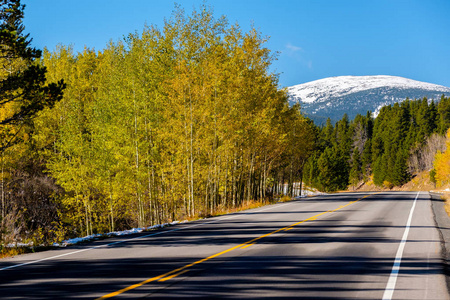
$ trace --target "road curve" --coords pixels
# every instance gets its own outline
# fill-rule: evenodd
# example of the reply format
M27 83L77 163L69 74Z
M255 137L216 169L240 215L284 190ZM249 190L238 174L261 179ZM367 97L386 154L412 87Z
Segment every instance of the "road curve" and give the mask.
M440 236L434 220L430 195L424 192L384 192L380 193L345 193L321 196L272 205L239 213L182 224L154 232L105 240L69 248L26 255L0 260L0 299L81 299L190 298L257 299L261 298L312 299L450 299L445 279Z

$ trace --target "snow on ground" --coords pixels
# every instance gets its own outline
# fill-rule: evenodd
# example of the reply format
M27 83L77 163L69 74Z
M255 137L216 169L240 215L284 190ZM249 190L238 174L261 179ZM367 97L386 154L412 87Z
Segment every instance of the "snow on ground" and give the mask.
M164 227L171 226L176 224L189 222L185 220L184 222L176 221L169 223L159 224L147 227L139 228L135 228L127 230L111 232L103 234L95 234L83 237L76 238L65 240L60 243L54 243L53 246L60 247L65 247L67 246L90 241L101 238L109 237L122 236L134 234L139 233L146 231L156 230Z
M302 190L302 192L301 196L297 196L293 198L296 199L298 199L313 196L320 195L324 195L327 193L320 192L316 190Z
M181 221L176 221L169 223L159 224L147 227L139 228L135 228L127 230L122 231L118 231L101 234L95 234L83 237L80 237L64 240L60 243L53 243L53 247L64 247L94 240L99 239L118 236L122 236L134 234L139 233L146 231L156 230L164 227L171 226L176 224L188 222L187 220L180 222ZM33 247L33 243L27 243L17 242L6 245L7 248L22 247Z

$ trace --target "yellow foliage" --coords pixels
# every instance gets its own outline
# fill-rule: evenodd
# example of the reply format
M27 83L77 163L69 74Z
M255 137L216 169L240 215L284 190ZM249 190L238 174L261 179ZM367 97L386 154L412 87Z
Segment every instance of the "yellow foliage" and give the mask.
M287 195L283 196L279 199L279 202L287 202L292 200L292 197L286 196Z
M450 146L450 128L447 132L446 147L447 150L442 153L441 151L438 151L435 157L434 163L433 163L436 174L435 176L437 188L438 187L442 186L450 182L450 150L449 152Z
M383 184L384 187L387 188L392 189L394 186L394 184L388 181L384 181Z

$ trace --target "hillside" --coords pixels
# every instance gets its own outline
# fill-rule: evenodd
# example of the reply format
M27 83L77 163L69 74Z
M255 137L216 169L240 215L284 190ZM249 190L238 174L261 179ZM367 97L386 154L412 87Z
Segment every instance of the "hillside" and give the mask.
M325 120L329 117L334 121L339 120L346 112L351 120L358 114L365 114L370 111L376 114L382 106L391 104L405 100L406 98L415 99L425 98L439 100L442 95L450 96L450 88L434 84L422 82L401 77L393 76L343 76L327 78L293 86L288 88L289 100L291 104L300 103L303 112L316 122L316 124L323 124Z

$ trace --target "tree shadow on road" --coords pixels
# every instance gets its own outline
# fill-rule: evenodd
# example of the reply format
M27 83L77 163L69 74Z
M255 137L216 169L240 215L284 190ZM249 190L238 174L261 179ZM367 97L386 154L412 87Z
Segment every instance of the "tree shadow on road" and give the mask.
M242 247L185 268L186 272L166 281L155 280L120 295L122 299L152 297L156 299L179 298L244 299L345 299L359 295L357 299L380 299L393 266L393 257L385 255L374 244L383 247L391 247L395 252L400 239L391 238L385 233L389 230L401 230L405 228L380 219L371 222L349 223L348 216L354 211L347 209L334 212L329 217L304 223L287 231L280 231L259 240L257 244L246 248ZM249 221L230 219L207 226L199 226L147 238L131 240L86 252L82 255L40 262L21 268L0 271L0 299L90 299L107 294L199 261L207 257L299 221L298 216L318 214L316 210L300 211L284 215L284 219L267 221L272 212L255 212L269 216L259 220ZM430 260L422 257L405 257L402 262L401 274L408 276L443 274L444 267L441 259ZM380 196L374 195L363 201L387 201ZM410 239L407 243L427 243L436 241ZM330 196L320 201L344 202ZM431 228L432 226L415 226L411 228Z

